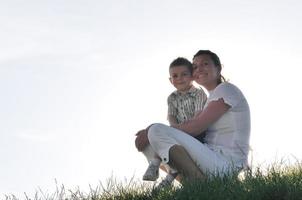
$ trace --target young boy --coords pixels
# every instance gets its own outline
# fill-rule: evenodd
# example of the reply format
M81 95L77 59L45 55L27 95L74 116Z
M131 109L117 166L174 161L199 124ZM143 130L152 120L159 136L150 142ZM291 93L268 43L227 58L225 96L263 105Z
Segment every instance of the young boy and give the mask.
M179 57L173 61L170 65L169 70L170 77L169 79L171 83L177 90L169 95L168 100L168 120L171 125L180 124L186 121L194 116L197 112L202 110L206 102L207 98L206 94L201 88L197 88L193 86L193 70L191 62L185 58ZM149 159L149 166L146 171L143 177L143 180L153 181L157 179L159 175L159 168L161 161L158 156L152 156L154 157ZM158 187L166 186L171 184L177 175L179 173L174 169L170 168L169 166L165 166L167 170L168 174L159 185Z

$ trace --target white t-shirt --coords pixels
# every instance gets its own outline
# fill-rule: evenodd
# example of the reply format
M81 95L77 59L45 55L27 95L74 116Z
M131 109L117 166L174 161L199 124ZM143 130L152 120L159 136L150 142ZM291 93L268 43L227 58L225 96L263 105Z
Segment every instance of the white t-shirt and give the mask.
M209 102L218 100L223 99L225 103L229 105L230 109L214 123L208 127L205 139L205 141L209 147L215 151L218 151L225 155L227 158L231 159L235 166L240 166L238 167L246 166L247 162L248 155L249 149L250 127L250 112L248 104L244 96L240 90L234 85L230 83L227 82L219 84L214 90L209 91L209 96L205 108Z

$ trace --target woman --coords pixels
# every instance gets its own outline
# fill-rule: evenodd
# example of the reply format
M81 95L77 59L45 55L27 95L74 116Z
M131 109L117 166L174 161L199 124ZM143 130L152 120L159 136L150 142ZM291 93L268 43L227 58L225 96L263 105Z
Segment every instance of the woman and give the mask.
M249 147L250 127L250 115L248 103L240 90L234 85L225 81L221 73L221 65L219 57L214 53L208 50L200 50L193 57L194 80L208 90L209 96L204 110L196 115L193 119L189 120L182 124L171 127L161 124L153 124L148 129L137 132L136 147L141 151L150 144L153 151L166 163L180 171L184 177L191 179L200 178L211 175L223 175L238 172L247 165ZM206 130L205 143L201 143L193 137Z

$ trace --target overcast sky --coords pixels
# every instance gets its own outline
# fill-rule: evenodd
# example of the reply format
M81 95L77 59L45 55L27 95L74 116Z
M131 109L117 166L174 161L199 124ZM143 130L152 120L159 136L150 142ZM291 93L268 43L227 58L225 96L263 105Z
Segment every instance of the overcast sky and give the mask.
M166 98L174 90L168 80L168 66L172 60L179 56L190 58L200 49L210 49L219 55L224 66L223 73L233 83L243 90L251 107L252 123L251 145L254 163L269 163L280 158L302 158L300 145L301 137L300 121L302 96L300 86L302 59L302 3L297 0L278 1L262 0L249 1L245 0L220 1L216 0L183 0L149 1L145 0L85 1L75 0L57 1L29 0L25 1L9 0L0 0L0 124L0 195L11 194L21 195L25 192L32 196L38 187L51 192L55 186L55 180L69 188L95 186L104 181L112 175L121 180L128 179L134 176L139 180L147 166L145 158L134 149L134 135L136 131L154 122L166 123Z

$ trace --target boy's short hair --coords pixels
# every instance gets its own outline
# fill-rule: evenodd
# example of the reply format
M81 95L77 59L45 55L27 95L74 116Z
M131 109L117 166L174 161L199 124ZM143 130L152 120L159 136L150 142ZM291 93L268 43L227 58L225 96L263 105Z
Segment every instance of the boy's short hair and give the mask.
M183 66L187 67L191 75L193 74L193 70L192 63L187 59L183 57L179 57L177 58L171 62L170 67L169 65L169 69L180 66Z

